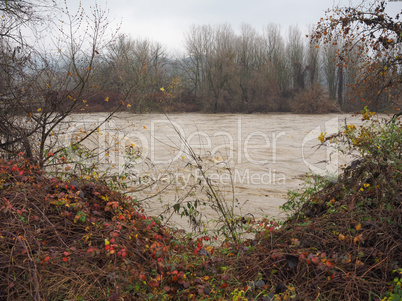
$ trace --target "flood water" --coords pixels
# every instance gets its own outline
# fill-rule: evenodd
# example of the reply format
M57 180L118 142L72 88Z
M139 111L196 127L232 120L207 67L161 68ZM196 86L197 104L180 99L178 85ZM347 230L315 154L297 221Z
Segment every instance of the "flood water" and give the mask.
M340 166L352 159L339 153L330 145L319 147L318 137L322 131L329 135L337 132L346 123L358 123L359 119L350 115L329 114L324 115L274 114L202 114L194 113L172 114L138 114L120 113L109 122L103 125L98 133L97 148L102 149L108 143L116 153L98 160L114 165L112 169L128 172L130 180L129 188L133 189L132 196L143 202L149 215L158 215L164 212L164 219L188 229L187 220L171 214L172 210L166 211L177 203L186 206L186 202L196 200L208 202L208 191L203 173L211 182L218 195L241 216L251 213L256 219L265 216L284 217L279 208L285 201L288 190L300 189L305 174L310 171L335 178ZM74 117L80 127L98 123L107 115L103 114L83 114ZM216 218L216 213L209 206L196 208L204 215L204 222ZM124 169L129 160L124 154L128 151L133 152L137 157L130 169Z

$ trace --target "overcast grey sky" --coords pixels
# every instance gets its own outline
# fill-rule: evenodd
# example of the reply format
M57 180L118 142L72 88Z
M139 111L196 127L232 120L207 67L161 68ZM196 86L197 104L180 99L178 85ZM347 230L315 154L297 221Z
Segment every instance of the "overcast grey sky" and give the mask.
M242 23L247 23L253 26L257 31L262 31L263 27L270 23L280 24L284 31L291 25L298 25L302 31L307 31L307 26L315 23L325 14L325 10L331 8L335 5L352 3L357 4L361 2L356 0L351 1L345 0L268 0L198 0L110 0L106 5L110 12L110 19L122 22L121 32L128 34L134 38L148 38L161 43L171 51L184 49L184 34L193 25L216 24L229 23L235 31L239 30ZM397 2L389 2L389 8L400 11L402 7L402 0ZM98 4L105 8L106 0L96 0ZM85 6L96 1L94 0L83 0ZM67 2L74 2L79 0L67 0Z

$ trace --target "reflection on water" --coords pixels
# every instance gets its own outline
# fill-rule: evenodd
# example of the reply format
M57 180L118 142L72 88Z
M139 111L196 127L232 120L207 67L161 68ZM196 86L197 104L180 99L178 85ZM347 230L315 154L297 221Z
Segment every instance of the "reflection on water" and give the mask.
M256 217L269 215L281 218L279 207L285 200L288 189L298 189L305 173L311 170L318 173L336 175L339 165L345 163L347 159L338 154L333 147L319 147L318 137L322 131L328 135L338 131L339 127L344 125L346 117L348 123L355 123L359 120L347 115L330 114L326 115L262 114L254 115L232 114L169 114L168 117L162 114L140 115L121 113L101 128L98 135L108 137L99 139L110 144L120 141L115 145L121 155L107 158L117 167L123 168L124 163L123 154L129 149L142 155L134 161L134 166L130 171L133 180L134 196L140 200L145 200L151 215L156 215L183 199L191 199L208 200L204 185L196 185L203 181L200 169L196 165L187 147L190 146L208 177L225 199L237 205L236 209L239 214L251 213ZM75 120L82 120L89 124L101 121L104 114L91 114L75 116ZM214 211L207 207L202 209L204 214L210 219L214 217ZM171 221L187 226L186 222L172 216Z

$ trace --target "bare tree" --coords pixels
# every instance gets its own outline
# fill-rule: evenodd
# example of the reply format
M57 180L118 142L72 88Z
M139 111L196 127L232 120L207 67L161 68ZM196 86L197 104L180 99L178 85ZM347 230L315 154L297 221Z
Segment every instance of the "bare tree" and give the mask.
M324 76L328 89L329 96L332 100L336 98L337 76L337 67L338 63L336 54L338 47L334 44L327 44L322 52L322 65Z
M361 1L357 6L342 7L338 6L333 9L328 11L327 16L318 23L314 34L313 39L322 41L325 44L330 44L337 40L342 39L344 43L337 54L340 64L339 69L339 74L344 73L344 69L351 65L359 69L358 73L359 80L355 85L354 91L357 97L364 101L369 100L378 104L382 97L388 100L389 105L400 106L398 94L393 92L400 90L402 58L401 52L402 36L402 26L399 19L402 11L386 12L387 2L382 0L375 0L373 1ZM354 53L353 50L360 56L360 65L350 64L350 54ZM394 93L396 97L391 97ZM367 94L371 96L366 97Z
M289 66L290 66L292 78L292 84L294 89L299 90L303 90L305 87L305 76L307 72L307 69L305 69L304 54L304 44L302 40L302 36L300 30L295 26L290 26L288 36L287 50L290 62Z
M26 22L24 18L30 16L24 12L22 24L13 23L12 27L3 26L0 36L2 49L0 66L2 77L8 77L2 87L0 102L0 148L7 153L14 154L20 152L30 159L36 161L40 166L44 166L49 157L49 153L55 153L61 150L63 146L57 146L57 139L53 139L60 130L66 129L70 125L65 123L71 115L85 109L85 98L90 96L92 75L96 60L102 48L109 42L105 39L109 25L106 12L97 6L88 15L80 6L75 13L71 13L67 6L57 10L63 17L50 23L39 23L46 26L48 38L52 38L54 47L50 47L49 40L42 41L47 44L41 49L38 40L16 40L14 37ZM5 10L5 18L12 17L19 12ZM32 32L33 37L42 38L41 34L34 31L39 28L35 25ZM35 20L47 21L39 15ZM14 49L13 56L9 55L10 49ZM21 2L16 1L20 6Z
M187 78L191 81L192 89L193 93L197 96L205 92L202 86L206 76L207 62L207 58L211 56L211 51L213 43L213 31L212 27L208 25L202 26L192 26L189 31L186 35L186 45L187 55L182 61L182 66L185 71Z
M192 88L195 94L202 97L210 106L213 112L218 112L219 103L224 94L228 92L233 73L234 61L235 56L234 51L234 46L235 36L231 27L226 24L214 26L194 26L186 36L187 54L187 58L183 60L183 67L188 68L187 75L192 84Z
M109 89L116 90L120 93L122 93L135 111L140 113L147 109L153 99L155 93L167 82L166 75L167 56L165 51L161 44L152 42L146 39L139 39L135 40L121 34L114 43L110 44L107 50L107 55L102 70L103 77L109 84Z
M220 25L215 28L214 41L212 53L207 59L207 63L206 78L208 89L211 94L213 101L213 111L215 114L218 110L218 105L222 95L226 91L227 93L233 71L235 54L234 51L234 33L232 29L227 23L223 25Z
M267 46L267 59L271 67L270 72L274 73L278 83L281 91L284 92L289 89L290 83L290 68L289 63L287 59L286 52L286 46L282 36L281 31L279 26L274 24L269 24L264 31L264 36L265 42Z
M261 49L263 45L255 29L247 24L243 24L241 28L241 34L237 40L236 55L237 53L236 63L238 67L238 81L240 89L240 111L245 112L250 112L252 104L258 96L258 85L255 83L261 83L261 81L256 81L257 77L257 74L264 76L260 72L264 64L263 63L260 57L262 53Z
M308 76L310 88L318 83L319 70L319 66L320 50L319 44L313 42L311 39L311 34L307 37L310 37L310 40L308 46L306 50L307 51L306 58L307 56ZM312 32L313 28L310 28L310 32Z

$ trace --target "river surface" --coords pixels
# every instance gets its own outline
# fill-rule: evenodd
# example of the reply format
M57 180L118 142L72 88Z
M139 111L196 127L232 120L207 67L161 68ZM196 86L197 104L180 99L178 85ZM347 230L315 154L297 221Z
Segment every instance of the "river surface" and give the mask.
M300 188L306 173L311 172L336 178L341 166L352 159L342 155L331 145L320 145L318 137L321 133L334 134L346 123L359 123L359 118L348 115L331 114L321 115L279 114L204 114L194 113L172 114L138 114L119 113L109 122L104 124L96 134L97 138L87 145L103 150L109 147L107 155L97 158L103 163L110 164L112 173L118 171L127 173L132 196L144 203L147 212L151 215L164 214L165 220L188 229L188 221L172 213L172 206L180 202L182 208L189 202L196 200L210 204L210 194L205 177L208 178L219 197L241 217L249 213L256 218L271 216L280 219L285 215L278 209L286 200L287 191ZM88 128L101 121L107 114L81 114L74 116L75 129ZM196 207L206 223L216 218L217 214L209 205ZM136 158L129 169L127 152L131 152Z

